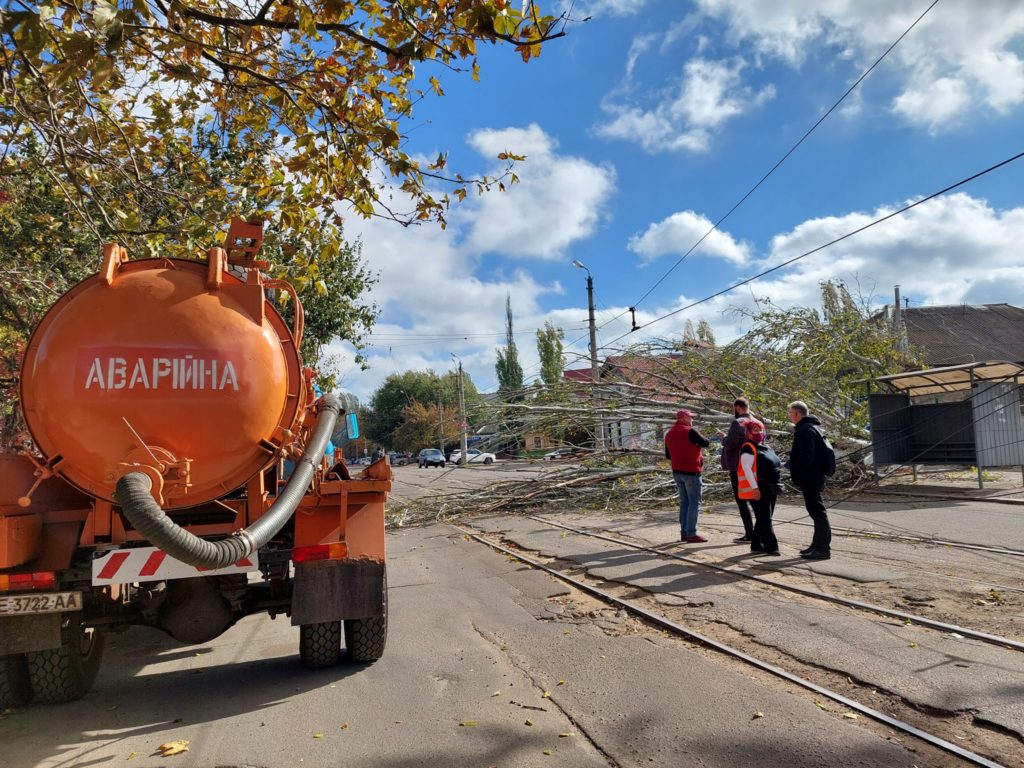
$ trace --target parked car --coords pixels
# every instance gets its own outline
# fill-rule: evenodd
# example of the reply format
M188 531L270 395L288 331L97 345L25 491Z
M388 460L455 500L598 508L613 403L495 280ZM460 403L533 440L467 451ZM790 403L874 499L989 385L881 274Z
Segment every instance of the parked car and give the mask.
M418 467L421 468L432 466L436 466L444 468L446 464L445 456L440 449L432 448L426 448L421 450L418 456Z
M544 455L542 460L555 460L573 457L581 453L578 449L571 447L561 447L563 448L558 448Z
M412 455L406 452L394 451L389 454L389 459L392 466L403 466L412 462Z
M493 464L496 458L495 454L481 451L476 449L468 449L466 454L467 458L467 463L474 463ZM449 460L454 464L459 463L461 456L461 450L456 450L452 452Z

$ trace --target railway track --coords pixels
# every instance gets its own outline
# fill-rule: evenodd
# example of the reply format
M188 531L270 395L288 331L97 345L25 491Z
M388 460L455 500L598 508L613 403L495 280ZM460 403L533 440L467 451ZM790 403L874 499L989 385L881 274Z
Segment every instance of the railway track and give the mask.
M650 610L632 600L625 599L561 571L467 528L460 529L471 539L552 576L599 600L618 607L672 634L694 642L847 707L863 715L974 765L990 768L1008 768L1003 765L913 725L756 657L725 643L692 630L659 613ZM553 523L542 518L530 517L546 524L572 531L571 527ZM660 556L667 554L654 550L649 550ZM634 547L641 550L650 549L645 547ZM618 541L625 545L630 543Z
M833 526L830 527L833 533L856 538L872 538L905 542L933 545L1019 557L1024 557L1024 551L1010 548L974 544L958 541L873 530L869 531ZM775 523L775 528L784 525L797 525L807 527L813 527L813 523L805 522L801 520L783 520Z
M964 627L935 620L915 614L872 604L783 582L737 569L706 562L695 558L677 554L612 536L552 521L543 517L530 515L528 519L579 535L611 543L637 551L646 552L662 558L675 560L743 579L768 585L775 588L815 599L901 620L945 632L950 632L1008 649L1024 652L1024 642Z

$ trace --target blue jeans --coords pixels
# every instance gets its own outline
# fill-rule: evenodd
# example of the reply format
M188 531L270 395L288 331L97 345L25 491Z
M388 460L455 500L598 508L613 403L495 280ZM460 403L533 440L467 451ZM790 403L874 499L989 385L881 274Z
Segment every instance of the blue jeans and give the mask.
M673 471L673 477L676 484L679 496L679 518L681 531L684 536L697 536L697 522L700 510L702 487L702 475L691 475Z

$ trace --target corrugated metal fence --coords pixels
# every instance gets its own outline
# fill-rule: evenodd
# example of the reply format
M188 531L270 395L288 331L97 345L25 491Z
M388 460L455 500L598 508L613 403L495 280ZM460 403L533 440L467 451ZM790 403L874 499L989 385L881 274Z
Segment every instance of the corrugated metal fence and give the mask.
M1024 387L1016 383L978 386L972 397L973 416L978 467L990 467L1024 465L1024 394Z

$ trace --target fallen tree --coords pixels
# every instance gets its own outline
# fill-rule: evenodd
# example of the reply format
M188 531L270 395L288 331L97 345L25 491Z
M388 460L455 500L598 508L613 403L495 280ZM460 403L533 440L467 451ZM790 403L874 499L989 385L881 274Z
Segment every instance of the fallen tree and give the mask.
M522 434L546 434L564 446L579 449L587 458L578 466L541 472L528 479L423 499L399 511L396 520L441 519L465 512L504 513L558 504L569 508L610 509L664 506L674 503L676 494L668 462L664 460L663 437L681 407L696 412L695 425L711 440L733 421L733 400L742 395L750 400L753 413L767 425L769 443L784 459L789 452L792 430L786 407L794 400L804 400L821 419L838 453L838 468L830 486L853 490L870 478L870 436L862 380L907 368L916 362L899 332L865 302L857 302L843 284L822 284L822 310L802 308L782 310L766 301L748 316L752 329L738 339L719 348L693 338L651 340L607 356L599 384L567 382L551 386L534 385L481 406L486 409L476 420L490 424L484 436L494 447L515 448ZM713 443L705 464L705 496L728 498L729 478L720 467L718 444Z

